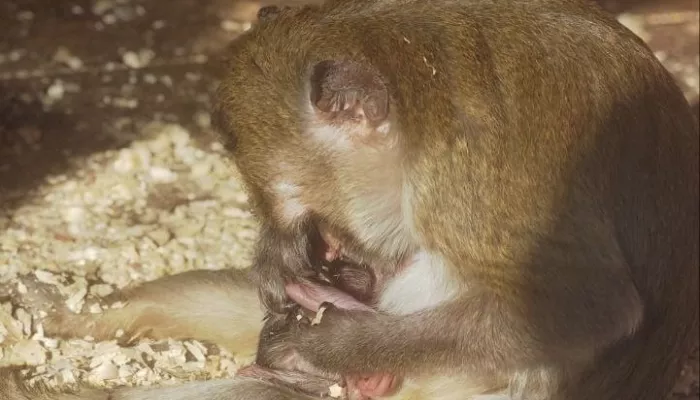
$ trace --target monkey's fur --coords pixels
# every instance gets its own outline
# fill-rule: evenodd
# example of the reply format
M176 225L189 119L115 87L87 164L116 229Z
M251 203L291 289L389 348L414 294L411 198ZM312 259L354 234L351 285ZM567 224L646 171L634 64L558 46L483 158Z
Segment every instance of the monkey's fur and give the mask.
M283 283L312 272L306 253L308 229L321 221L354 254L388 278L378 304L383 313L327 312L321 325L290 339L303 358L323 369L343 374L386 373L411 376L444 373L507 386L506 394L515 399L599 400L657 400L671 388L684 353L695 338L698 322L698 129L680 89L644 43L598 7L583 1L536 0L532 1L338 1L320 8L289 9L270 16L232 45L229 70L217 102L222 135L246 182L263 227L255 269L265 307L276 312L288 304Z
M289 303L284 283L314 274L309 236L322 222L352 256L375 269L380 278L378 313L328 310L321 324L287 338L302 357L329 374L390 373L411 378L394 399L477 400L487 393L513 400L660 400L669 392L698 330L699 296L698 127L679 88L644 43L593 4L576 0L372 1L331 0L326 5L266 12L261 22L234 42L229 51L230 62L216 102L218 125L247 185L262 228L254 266L255 282L266 310L282 312ZM189 301L187 293L209 292L199 279L181 280L177 290L150 295L149 304L165 304L165 308L128 306L106 332L125 327L139 333L150 320L134 318L151 312L174 321L159 335L220 340L235 346L236 335L253 327L244 323L222 333L220 325L188 324L175 302L199 317L212 308L236 315L251 306L250 288L225 291L230 300L200 297L206 304ZM234 398L251 383L245 380L228 382L225 396L203 383L191 391L200 399ZM282 389L263 385L252 391L258 399L298 398L265 391ZM160 399L157 394L124 394L125 400ZM75 325L55 330L68 335L84 335ZM196 325L203 331L185 330Z

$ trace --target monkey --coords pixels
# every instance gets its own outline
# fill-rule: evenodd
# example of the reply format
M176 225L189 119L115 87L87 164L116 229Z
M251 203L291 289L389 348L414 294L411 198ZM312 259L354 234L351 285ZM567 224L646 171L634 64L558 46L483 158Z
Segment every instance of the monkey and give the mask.
M225 337L225 346L241 355L255 354L255 363L243 366L234 378L169 387L149 388L119 388L108 390L81 388L58 392L39 387L30 389L20 383L21 379L18 369L0 369L0 397L10 400L133 400L188 399L195 395L207 399L247 399L254 395L262 399L280 399L301 400L329 398L333 385L343 391L334 398L350 400L368 400L359 380L347 382L344 377L317 369L298 357L283 338L298 324L309 324L312 313L299 307L289 311L286 316L270 314L260 318L245 316L242 311L255 313L260 308L248 272L236 270L217 271L191 271L145 283L107 297L103 303L123 302L123 307L107 308L100 314L76 314L62 306L61 296L55 286L41 282L31 276L22 277L21 282L27 290L16 292L13 284L0 286L0 299L12 298L16 305L27 308L35 315L47 314L41 322L47 335L68 338L93 336L98 340L114 339L115 329L127 328L119 339L125 346L140 337L218 340ZM366 268L342 263L328 269L328 276L316 282L307 281L298 293L313 293L315 298L301 301L306 304L318 300L329 306L328 302L345 309L372 309L332 284L350 288L364 297L369 295L359 292L371 279ZM250 337L260 329L257 349L253 350ZM385 382L395 390L398 382ZM221 323L230 320L231 325Z
M513 400L656 400L667 395L698 330L698 128L680 88L643 42L595 4L581 0L363 1L331 0L322 5L269 11L226 51L230 62L214 103L219 136L240 170L261 228L253 269L263 305L270 313L281 313L298 299L287 289L315 273L308 246L320 223L345 248L386 280L378 288L377 312L328 309L319 325L298 330L287 338L302 358L328 373L410 376L446 375L479 386L505 388L494 395Z
M261 229L250 279L266 314L285 315L293 303L303 303L313 311L324 303L303 283L316 274L312 244L320 228L362 265L370 266L375 277L374 311L328 307L320 324L290 330L286 345L324 374L406 377L406 383L392 399L445 399L655 400L667 394L698 329L698 128L678 87L642 41L594 5L579 0L425 1L331 0L320 6L270 10L227 50L230 61L215 102L215 119L223 141L245 180ZM217 394L202 386L197 397L216 399ZM182 287L193 291L199 286L183 282ZM136 316L148 308L130 308Z
M294 351L282 338L296 324L310 323L310 312L298 307L289 311L286 316L263 314L249 272L244 270L224 270L218 271L198 270L168 276L114 293L101 301L106 305L121 303L121 307L108 307L100 314L84 313L76 314L66 308L57 287L40 282L32 275L19 279L25 290L17 291L15 282L0 286L0 300L12 299L16 305L27 309L37 316L45 314L41 321L46 335L67 338L92 336L97 340L112 340L119 329L125 333L117 339L123 345L129 345L140 337L187 339L194 338L220 344L240 356L255 355L255 363L241 368L234 378L179 386L150 389L140 388L117 388L109 391L85 388L60 393L39 387L30 389L21 384L18 369L0 369L0 398L11 400L41 399L46 400L125 400L188 399L196 394L205 399L218 399L220 395L232 400L249 398L302 400L328 398L330 388L335 385L344 390L337 399L368 400L353 381L348 385L343 377L317 369L295 356ZM304 290L315 294L322 302L331 301L341 308L371 310L369 306L354 298L352 292L360 298L371 298L374 278L366 267L353 265L339 249L327 250L324 246L319 252L331 251L333 255L326 257L330 262L316 282L308 281Z
M59 393L41 387L30 389L21 384L17 369L0 369L0 398L12 400L132 400L189 399L196 395L207 400L223 398L235 400L249 398L304 400L326 398L330 387L343 381L339 374L331 375L304 365L302 360L294 359L285 341L276 339L291 328L289 321L298 322L295 315L303 315L306 320L309 313L301 309L293 310L286 316L264 315L248 273L244 270L222 270L218 271L198 270L165 277L118 292L103 299L106 304L122 301L123 307L106 309L100 314L83 313L77 314L62 306L61 296L55 286L37 281L31 276L22 277L21 282L26 288L23 294L16 292L13 284L3 286L0 291L0 299L12 298L16 305L32 310L34 315L46 314L42 321L46 335L67 338L93 336L97 341L114 339L116 330L124 329L124 335L117 339L125 346L141 337L187 339L195 338L219 344L241 356L255 355L255 364L243 367L233 378L160 388L118 388L111 390L83 388ZM316 286L324 299L333 300L341 307L367 307L329 284L309 283ZM349 265L344 265L336 269L330 269L331 280L338 281L339 277L348 275ZM359 391L343 397L349 400L365 400ZM366 282L361 270L350 275ZM348 281L348 287L359 287Z

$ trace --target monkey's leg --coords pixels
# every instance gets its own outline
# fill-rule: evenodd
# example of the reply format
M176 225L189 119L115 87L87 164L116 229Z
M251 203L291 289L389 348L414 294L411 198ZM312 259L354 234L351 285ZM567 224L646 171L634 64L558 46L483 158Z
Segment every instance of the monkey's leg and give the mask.
M44 330L47 335L69 338L91 336L98 340L113 340L118 330L124 332L120 339L128 342L140 337L147 337L155 339L196 339L217 344L236 354L247 357L254 355L263 321L263 312L258 301L257 292L249 278L247 271L233 270L207 271L199 270L161 278L109 296L105 301L118 307L108 308L97 314L87 313L76 314L61 306L63 301L55 286L46 284L24 277L23 281L27 289L24 294L14 294L15 302L32 309L46 309L47 304L54 307L43 320Z
M115 390L108 400L190 400L194 399L203 400L315 400L320 398L310 396L280 385L255 377L236 377L230 379L188 383L169 387L126 389Z
M194 399L205 400L311 400L320 398L306 395L258 377L236 377L228 379L192 382L180 385L163 386L154 388L119 388L111 390L83 389L61 393L40 388L28 388L23 385L20 378L11 369L0 370L0 398L4 400L190 400Z

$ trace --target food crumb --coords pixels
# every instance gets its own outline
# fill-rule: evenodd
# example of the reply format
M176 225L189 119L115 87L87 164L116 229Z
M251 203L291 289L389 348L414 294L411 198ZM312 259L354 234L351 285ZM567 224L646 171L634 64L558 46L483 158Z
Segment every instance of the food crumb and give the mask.
M345 389L336 383L336 384L333 385L329 387L329 396L333 398L339 398L343 396L344 395Z
M322 306L320 306L314 318L311 322L311 325L314 326L320 324L323 317L324 312L326 311L326 307Z

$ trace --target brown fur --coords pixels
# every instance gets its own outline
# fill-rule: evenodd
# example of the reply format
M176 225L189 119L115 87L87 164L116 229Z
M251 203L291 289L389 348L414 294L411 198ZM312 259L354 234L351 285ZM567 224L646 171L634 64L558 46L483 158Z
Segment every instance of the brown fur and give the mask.
M376 269L379 275L391 275L414 254L422 251L437 259L460 289L456 298L408 315L331 311L322 324L292 339L303 357L326 370L342 374L387 372L410 375L449 372L454 376L506 383L511 398L574 400L658 400L670 389L698 325L698 128L678 87L643 42L598 8L584 1L334 1L323 6L284 10L259 24L231 45L229 71L216 102L222 134L248 186L263 227L255 270L265 307L278 312L288 303L283 290L285 281L311 274L307 235L322 221L348 250Z

